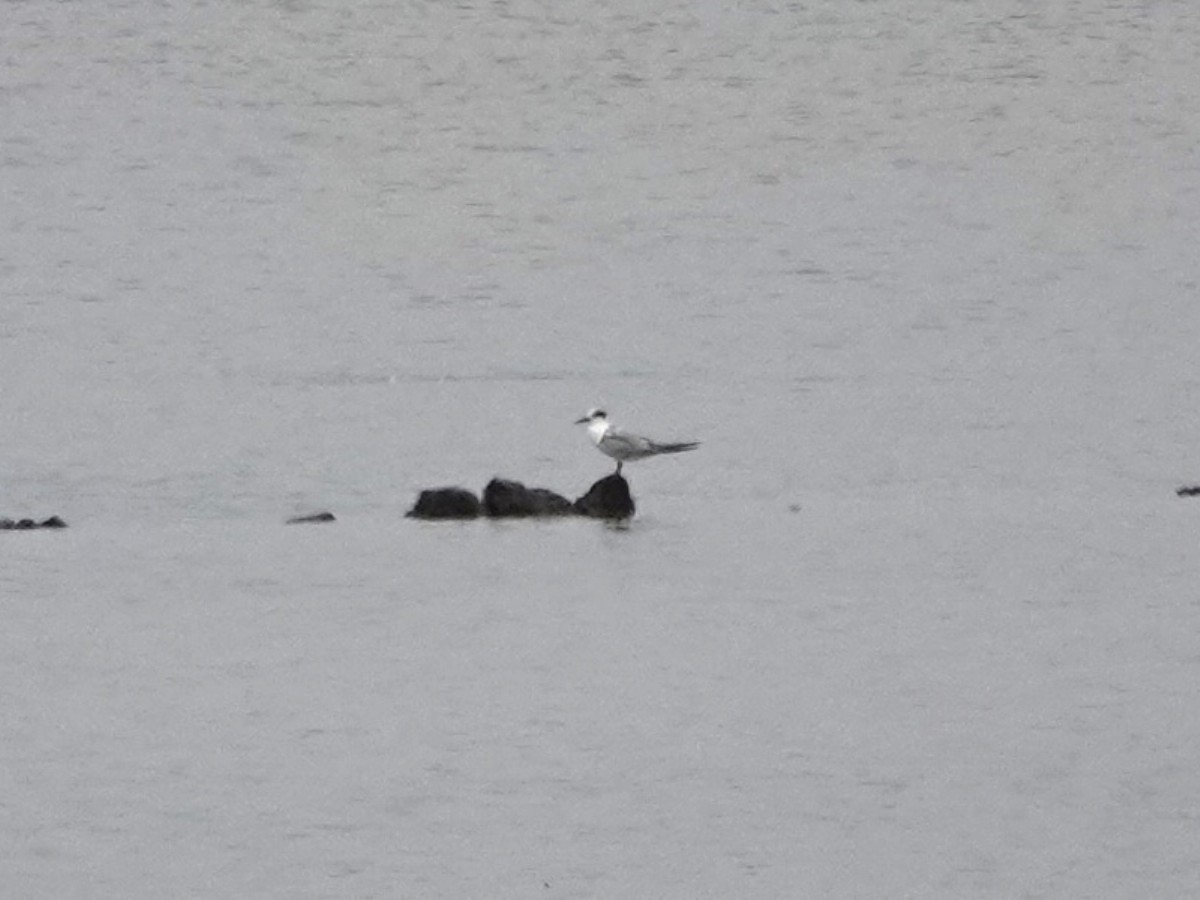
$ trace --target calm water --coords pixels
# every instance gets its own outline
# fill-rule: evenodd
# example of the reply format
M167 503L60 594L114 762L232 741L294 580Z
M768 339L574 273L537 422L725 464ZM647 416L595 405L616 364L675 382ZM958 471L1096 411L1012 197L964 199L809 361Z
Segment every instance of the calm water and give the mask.
M1197 280L1200 13L1186 2L797 4L493 3L77 4L29 0L0 6L0 369L0 516L63 515L68 532L0 535L0 875L15 897L1185 897L1199 884L1197 503L1174 498L1177 484L1200 481ZM571 421L599 403L620 423L665 439L701 439L700 452L629 467L640 514L626 531L586 522L422 525L401 518L421 487L507 475L576 495L609 468ZM330 508L334 526L283 528L287 515Z

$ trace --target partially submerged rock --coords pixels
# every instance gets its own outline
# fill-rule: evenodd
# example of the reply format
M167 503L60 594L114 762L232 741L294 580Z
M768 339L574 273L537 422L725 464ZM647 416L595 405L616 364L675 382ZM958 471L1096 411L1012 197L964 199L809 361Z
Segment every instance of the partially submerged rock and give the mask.
M456 487L422 490L414 506L405 516L422 519L476 519L481 513L481 505L477 496L468 489Z
M634 516L635 505L629 489L628 482L619 474L614 473L594 483L585 495L575 501L574 508L577 513L589 517L607 519L624 519Z
M483 490L482 501L472 492L459 486L422 490L415 505L406 515L417 519L470 519L479 517L504 518L559 517L573 514L602 519L627 519L634 515L635 507L628 483L622 475L613 473L595 482L583 496L572 502L562 495L545 488L529 488L520 482L496 477Z
M567 515L573 511L571 502L565 497L545 488L528 488L520 482L495 477L484 489L482 503L485 515L495 518L512 517L553 516Z
M320 523L333 522L337 519L331 512L325 511L293 517L286 520L285 524L297 524Z
M1178 488L1176 492L1178 496L1183 497L1195 496L1200 495L1200 486L1183 486Z
M5 518L0 520L0 530L22 530L49 529L59 529L67 527L67 523L58 516L52 516L40 522L28 518L17 520Z

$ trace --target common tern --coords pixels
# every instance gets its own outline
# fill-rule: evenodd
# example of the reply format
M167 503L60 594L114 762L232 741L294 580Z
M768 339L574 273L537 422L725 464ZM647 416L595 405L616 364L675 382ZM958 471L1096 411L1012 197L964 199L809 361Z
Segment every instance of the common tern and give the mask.
M623 431L615 427L608 421L606 411L594 407L584 416L576 421L575 424L586 424L589 435L596 446L601 452L617 461L616 473L621 474L623 462L664 454L675 453L692 450L699 446L699 442L684 442L660 443L645 437Z

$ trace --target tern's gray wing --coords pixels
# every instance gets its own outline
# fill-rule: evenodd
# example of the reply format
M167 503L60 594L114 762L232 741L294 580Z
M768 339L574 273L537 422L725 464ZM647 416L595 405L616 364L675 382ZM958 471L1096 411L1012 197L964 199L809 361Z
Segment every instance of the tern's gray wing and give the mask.
M618 459L634 459L651 455L657 453L654 443L647 438L611 427L605 434L601 442L601 448L606 454Z

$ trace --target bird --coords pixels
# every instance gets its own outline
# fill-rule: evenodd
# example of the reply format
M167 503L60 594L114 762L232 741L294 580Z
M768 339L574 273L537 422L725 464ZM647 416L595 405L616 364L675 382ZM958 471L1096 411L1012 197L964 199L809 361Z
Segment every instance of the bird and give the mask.
M600 451L617 461L616 474L621 474L623 462L664 454L676 453L692 450L699 446L699 442L683 442L659 443L643 436L629 433L616 428L608 421L607 414L603 409L592 408L574 424L586 424L589 435L596 446Z

